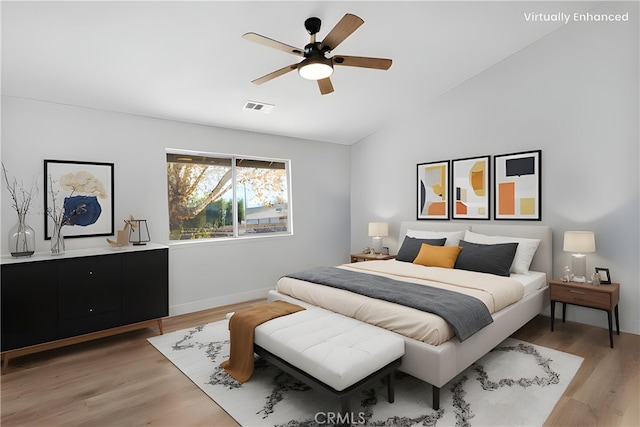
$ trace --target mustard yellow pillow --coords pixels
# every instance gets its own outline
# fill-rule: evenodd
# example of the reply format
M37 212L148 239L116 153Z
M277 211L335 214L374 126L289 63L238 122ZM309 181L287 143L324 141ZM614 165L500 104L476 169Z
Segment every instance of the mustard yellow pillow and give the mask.
M453 268L459 254L462 249L460 246L435 246L423 243L420 250L413 263L426 266L442 267L447 268Z

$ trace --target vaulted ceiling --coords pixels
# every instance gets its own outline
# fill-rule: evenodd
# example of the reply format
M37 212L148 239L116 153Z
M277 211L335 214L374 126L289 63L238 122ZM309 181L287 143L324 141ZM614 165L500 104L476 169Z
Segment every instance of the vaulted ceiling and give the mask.
M244 1L81 2L2 2L2 94L90 108L350 145L364 138L404 111L417 108L563 26L562 22L530 22L525 14L587 11L598 4L590 2L410 1L302 1L298 2ZM332 54L392 58L393 66L387 71L337 66L331 79L336 92L322 96L315 82L304 80L294 71L262 85L251 84L251 80L303 59L241 38L246 32L255 32L287 44L302 48L310 41L303 22L314 15L322 20L318 41L347 13L356 14L366 22L340 45ZM276 105L269 114L242 109L247 100Z

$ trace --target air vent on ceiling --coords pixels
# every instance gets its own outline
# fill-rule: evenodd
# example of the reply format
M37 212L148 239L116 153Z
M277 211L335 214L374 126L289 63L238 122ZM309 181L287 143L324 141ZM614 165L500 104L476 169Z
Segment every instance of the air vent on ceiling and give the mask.
M265 113L269 113L274 109L275 105L268 104L260 102L252 101L247 101L244 105L243 109L246 110L257 111Z

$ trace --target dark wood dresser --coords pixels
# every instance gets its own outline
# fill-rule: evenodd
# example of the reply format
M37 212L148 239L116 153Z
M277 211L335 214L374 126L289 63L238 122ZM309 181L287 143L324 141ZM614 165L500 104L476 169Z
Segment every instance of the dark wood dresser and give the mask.
M154 244L142 246L131 246L117 251L105 249L67 251L64 255L36 254L30 258L17 258L3 257L1 268L1 335L2 373L6 372L10 358L116 334L135 329L157 326L162 334L162 318L168 316L168 247Z

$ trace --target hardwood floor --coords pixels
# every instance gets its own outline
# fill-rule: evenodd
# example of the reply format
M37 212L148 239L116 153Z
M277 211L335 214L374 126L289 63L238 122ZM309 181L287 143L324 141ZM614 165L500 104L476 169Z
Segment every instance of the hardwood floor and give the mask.
M584 358L582 365L571 383L547 420L545 426L640 426L640 336L624 333L614 336L614 349L609 348L608 330L573 322L562 323L557 320L554 333L550 331L550 317L538 316L511 336L525 341L580 356Z
M239 425L147 342L147 338L157 334L158 330L146 329L10 360L8 373L1 378L1 426L125 426L144 425L167 426L235 426ZM544 425L551 426L640 426L640 371L640 336L624 333L614 337L615 349L609 349L607 330L577 323L556 323L556 332L549 332L549 318L538 316L514 334L515 338L578 355L585 359L576 376ZM264 299L165 319L165 333L222 319L227 312L264 304Z

